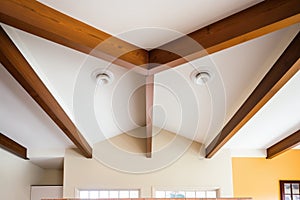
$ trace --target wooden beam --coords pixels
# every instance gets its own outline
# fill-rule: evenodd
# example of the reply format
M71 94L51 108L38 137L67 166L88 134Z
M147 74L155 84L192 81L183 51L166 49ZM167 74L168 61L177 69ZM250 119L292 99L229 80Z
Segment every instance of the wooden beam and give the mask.
M175 67L186 62L199 58L208 54L214 53L219 51L236 45L283 28L291 25L300 22L300 0L267 0L242 11L191 33L176 40L172 41L149 52L149 62L152 68L161 65L166 65L169 67Z
M19 144L13 140L9 138L1 133L0 134L0 147L4 149L9 152L10 152L19 157L24 159L28 160L27 155L27 149L23 146Z
M110 35L106 33L55 10L35 0L0 0L0 21L4 23L27 32L79 51L117 64L130 69L137 66L145 67L144 64L146 64L148 60L148 55L147 51Z
M300 55L299 51L300 41L300 32L297 35L287 48L272 67L259 84L235 114L208 146L206 149L206 157L211 158L232 136L244 125L275 95L280 89L300 68Z
M151 158L152 154L152 129L153 123L152 125L153 110L153 106L154 88L154 75L151 75L146 77L146 157Z
M92 149L81 134L73 123L58 103L26 60L2 28L0 28L0 61L7 70L20 84L28 93L41 107L48 115L75 145L80 149L84 156L91 158L92 156Z
M300 130L297 131L291 135L282 140L268 148L267 151L267 159L270 159L275 157L298 145L299 143L300 145Z

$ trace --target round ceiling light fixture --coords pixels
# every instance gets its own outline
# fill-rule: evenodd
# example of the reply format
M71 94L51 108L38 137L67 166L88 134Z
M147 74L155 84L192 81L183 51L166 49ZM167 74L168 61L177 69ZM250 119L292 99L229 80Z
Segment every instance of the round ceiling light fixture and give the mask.
M198 85L203 85L207 83L212 78L210 73L207 71L200 71L196 70L191 74L191 78L194 83Z
M97 85L101 86L104 85L108 85L112 83L114 78L114 77L111 71L101 69L102 70L97 70L93 72L92 76L96 81Z

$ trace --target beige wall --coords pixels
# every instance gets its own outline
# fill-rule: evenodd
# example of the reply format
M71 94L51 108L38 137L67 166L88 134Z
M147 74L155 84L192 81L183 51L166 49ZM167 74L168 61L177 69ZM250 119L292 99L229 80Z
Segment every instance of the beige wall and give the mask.
M63 170L53 169L45 169L42 177L38 184L41 185L63 185Z
M233 166L233 172L234 194L237 197L245 196L249 197L253 197L253 200L269 200L280 199L279 180L300 180L300 172L299 168L300 158L300 150L290 150L272 159L258 158L233 158L232 164Z
M7 152L0 148L0 189L1 199L10 200L30 200L30 186L33 184L39 184L40 179L43 175L44 170L28 161L29 160L24 160L18 157Z
M75 197L75 189L124 189L132 188L141 190L141 197L151 197L153 188L171 188L186 189L193 188L197 189L206 188L211 188L215 187L220 188L221 196L224 197L233 197L232 174L232 170L230 153L225 151L221 152L212 159L210 160L199 160L199 154L200 144L194 143L185 154L173 164L160 170L154 172L139 174L128 173L117 171L103 165L95 159L87 159L83 157L74 150L67 150L66 152L64 166L64 197L66 198ZM122 144L125 144L132 149L134 145L129 145L134 141L130 141L129 137L124 135L124 134L113 139L116 141L122 141ZM97 147L94 146L94 151L97 151ZM136 148L140 148L140 146L136 144ZM105 151L109 155L111 155L109 151ZM141 159L146 159L144 155ZM137 142L135 139L134 144Z
M0 148L0 189L1 199L10 200L30 200L30 189L31 185L63 185L63 171L54 169L43 169L33 164L28 160L24 160Z

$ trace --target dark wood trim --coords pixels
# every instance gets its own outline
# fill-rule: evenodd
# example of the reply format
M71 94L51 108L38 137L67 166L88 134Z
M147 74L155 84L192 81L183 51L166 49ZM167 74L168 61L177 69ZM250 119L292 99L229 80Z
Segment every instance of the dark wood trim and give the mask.
M0 134L0 147L13 154L21 158L28 160L27 155L27 149L23 146L11 139L1 133Z
M285 192L284 191L284 185L285 183L289 183L290 184L295 183L300 185L300 181L298 180L281 180L279 181L280 185L280 200L285 200L285 195L284 197ZM292 187L291 190L291 194L293 193L292 191Z
M3 65L6 69L19 83L27 92L41 107L65 134L81 151L84 156L91 158L92 156L92 149L73 123L47 88L26 60L18 49L11 40L4 30L0 26L0 60Z
M280 200L285 200L284 195L284 181L279 180L281 181L279 181L280 185Z
M291 135L285 138L277 143L273 145L267 149L267 159L270 159L275 157L298 145L299 143L300 145L300 130L297 131Z
M151 75L146 77L146 157L151 158L152 154L152 128L153 106L154 88L154 75Z
M1 22L22 30L65 46L96 57L112 62L129 69L138 66L146 68L145 64L148 62L148 53L147 51L108 34L93 27L68 16L35 0L0 0L0 20Z
M272 67L259 84L243 104L235 114L208 146L206 149L206 157L211 158L232 136L257 113L280 89L300 68L299 50L300 42L300 32L297 35L287 48Z
M208 54L214 53L219 51L236 45L283 28L291 25L300 22L300 0L267 0L242 11L191 33L176 40L172 41L149 52L149 62L152 68L161 65L166 65L169 67L175 67L186 62L199 58Z

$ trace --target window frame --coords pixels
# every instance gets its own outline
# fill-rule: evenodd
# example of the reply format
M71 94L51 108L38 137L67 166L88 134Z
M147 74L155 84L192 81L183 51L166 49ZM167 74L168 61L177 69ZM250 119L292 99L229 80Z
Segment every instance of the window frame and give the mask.
M281 200L285 200L285 191L284 184L286 183L291 184L295 183L299 185L299 194L296 195L300 195L300 180L281 180L279 181L280 185L280 198ZM292 200L293 200L293 196L292 187L291 189L291 196Z
M133 199L137 198L136 199L141 197L141 189L132 188L128 189L126 188L118 189L114 188L104 189L80 189L76 188L75 191L76 197L79 198L80 198L80 192L83 191L89 191L87 192L97 191L98 193L98 198L96 199L130 199L128 198ZM99 193L102 191L109 191L107 192L113 191L117 191L118 193L118 198L112 197L114 198L107 197L103 198L99 197ZM123 191L128 191L129 193L129 197L120 197L120 192L122 192ZM130 197L130 192L133 191L137 191L138 193L138 197L134 197ZM95 199L93 198L86 198L89 199Z
M159 198L161 197L156 197L156 191L169 192L167 191L178 192L184 192L186 196L186 192L195 192L195 196L196 194L196 192L205 192L205 196L207 196L207 192L211 191L215 191L216 193L216 198L220 198L220 188L216 187L202 187L198 188L190 187L192 188L178 187L152 187L152 197L155 198ZM170 198L168 197L163 197L166 198ZM184 197L184 198L188 198L189 197ZM193 197L196 198L198 197ZM207 198L209 197L204 197ZM176 198L175 196L174 198ZM173 197L172 198L173 200Z

